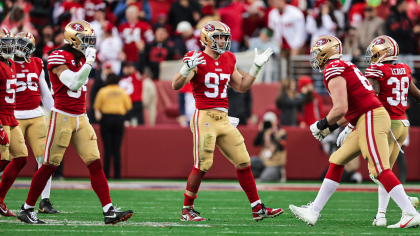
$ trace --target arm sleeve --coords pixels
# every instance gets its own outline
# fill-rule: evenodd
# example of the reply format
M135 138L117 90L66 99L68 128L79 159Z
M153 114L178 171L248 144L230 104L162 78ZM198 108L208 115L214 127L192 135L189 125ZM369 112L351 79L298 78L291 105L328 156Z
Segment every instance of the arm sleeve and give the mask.
M74 72L69 69L66 70L61 73L59 77L60 81L70 89L70 90L75 91L79 90L87 81L89 75L92 68L91 66L85 63L82 67L78 72Z
M52 97L51 93L45 79L45 75L44 70L42 70L39 79L39 87L41 96L41 100L43 104L46 108L48 113L49 113L51 109L54 105L54 101Z

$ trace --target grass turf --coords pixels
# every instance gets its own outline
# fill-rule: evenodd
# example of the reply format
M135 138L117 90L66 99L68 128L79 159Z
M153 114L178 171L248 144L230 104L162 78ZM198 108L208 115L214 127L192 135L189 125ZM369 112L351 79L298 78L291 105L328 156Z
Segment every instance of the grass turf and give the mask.
M250 206L244 193L239 191L201 191L195 203L195 207L207 221L203 222L183 222L179 220L183 198L183 191L133 191L127 190L111 191L113 203L125 210L132 209L135 213L129 221L112 226L104 226L103 221L102 210L98 199L92 190L52 190L51 199L57 209L63 212L57 215L38 214L39 218L47 221L47 225L29 225L22 223L15 218L5 217L0 218L0 234L10 235L137 235L280 235L301 234L305 235L336 234L349 235L353 234L392 235L407 235L420 234L420 229L387 229L383 227L375 227L371 225L377 209L377 194L361 192L336 192L321 212L322 217L313 228L294 217L288 209L288 204L302 205L314 200L318 192L278 191L260 191L260 197L267 206L276 208L280 207L284 208L284 213L278 217L257 222L252 219ZM7 207L16 213L26 198L29 189L10 189L6 201ZM388 211L387 218L389 224L398 222L401 216L401 211L391 199ZM410 195L419 197L418 194Z

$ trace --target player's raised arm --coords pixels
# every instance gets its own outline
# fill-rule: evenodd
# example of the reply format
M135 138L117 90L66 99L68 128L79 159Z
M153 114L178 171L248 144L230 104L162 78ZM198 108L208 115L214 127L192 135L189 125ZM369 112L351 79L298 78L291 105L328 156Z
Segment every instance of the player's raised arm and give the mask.
M254 82L258 74L262 68L264 64L268 61L270 57L273 53L273 49L269 48L263 53L259 55L257 50L255 47L255 56L254 63L249 72L243 76L239 73L236 67L231 77L231 81L229 85L235 90L238 92L243 93L247 92L251 86Z
M200 52L194 51L192 55L190 57L188 52L183 60L184 64L180 71L173 76L172 81L172 86L174 90L178 90L185 86L194 76L196 73L197 69L196 67L200 64L204 63L203 59L202 52Z

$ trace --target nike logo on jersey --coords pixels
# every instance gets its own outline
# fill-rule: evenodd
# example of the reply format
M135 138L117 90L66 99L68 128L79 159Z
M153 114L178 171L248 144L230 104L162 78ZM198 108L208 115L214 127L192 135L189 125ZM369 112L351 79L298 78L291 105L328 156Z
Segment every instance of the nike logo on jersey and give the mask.
M53 54L58 54L58 51L54 51Z
M332 65L332 67L335 67L339 65L337 65Z
M116 216L115 212L112 216L104 216L107 218L115 218Z
M400 228L403 228L407 226L414 218L415 217L412 218L405 224L404 225L400 224Z

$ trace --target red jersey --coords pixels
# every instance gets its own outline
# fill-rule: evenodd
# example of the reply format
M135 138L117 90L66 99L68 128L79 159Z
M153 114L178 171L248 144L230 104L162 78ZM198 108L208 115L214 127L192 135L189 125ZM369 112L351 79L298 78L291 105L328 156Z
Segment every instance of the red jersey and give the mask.
M220 57L216 60L212 58L203 52L201 56L204 56L204 63L197 66L197 72L191 80L192 89L196 104L196 108L200 110L203 109L224 108L228 109L229 105L228 100L228 86L236 64L236 58L234 54L228 51L224 52L226 53L220 55ZM193 50L184 56L184 61L190 59L188 58L194 54Z
M31 110L35 109L39 107L41 102L41 97L39 87L39 78L44 66L42 60L36 57L31 57L29 63L25 62L15 64L16 68L17 85L16 96L16 106L15 110Z
M67 1L63 3L62 4L58 9L56 14L59 15L63 14L65 12L70 11L73 9L76 11L67 19L62 20L61 23L62 28L64 29L66 25L72 21L79 20L85 20L85 10L83 7L83 6L76 2L69 2Z
M136 44L137 41L138 43L141 39L144 43L153 41L154 37L153 32L150 25L143 21L138 21L135 25L128 22L121 25L118 29L120 33L123 40L124 46L124 52L126 55L126 60L131 61L137 62L139 54Z
M101 9L105 9L106 7L106 5L103 0L87 0L84 2L85 16L85 20L88 22L90 22L94 20L93 18L95 13L95 10Z
M347 90L348 106L348 110L345 116L346 120L355 126L357 122L359 117L363 114L369 111L382 106L373 89L369 82L359 69L353 64L351 62L339 60L332 60L326 67L324 71L324 83L329 92L328 84L331 79L338 76L342 76L346 80Z
M119 85L124 91L125 89L126 94L130 96L132 102L141 102L142 100L142 85L143 81L139 76L137 73L133 73L133 74L120 80Z
M85 59L83 56L79 62L79 66L77 68L76 65L75 58L71 52L60 50L56 50L49 55L47 65L53 92L54 104L54 108L55 108L61 111L75 115L80 115L85 113L86 98L86 94L87 88L85 84L77 91L71 91L67 86L62 83L56 74L52 73L52 69L57 66L62 65L66 65L71 71L76 72L85 64Z
M0 61L0 116L1 124L11 126L17 126L18 123L14 116L14 112L16 103L15 97L16 93L16 73L15 64L10 58L9 60L10 66Z
M382 104L388 112L392 120L396 120L407 119L405 113L407 106L407 99L408 89L411 82L411 70L408 65L402 63L398 63L394 65L386 64L379 63L368 67L365 74L367 79L373 79L377 80L380 84L380 92L378 97Z

